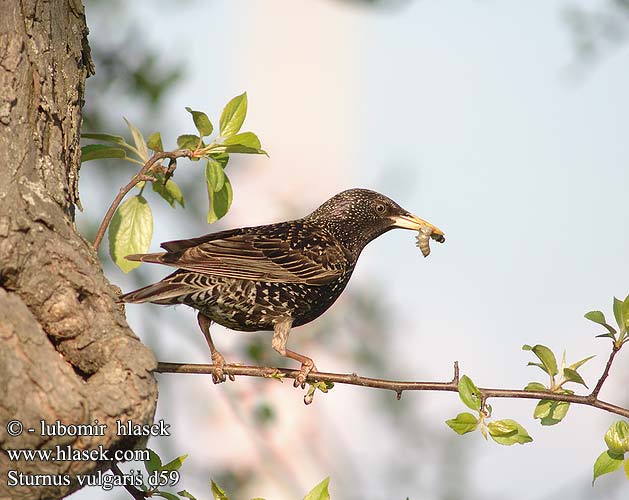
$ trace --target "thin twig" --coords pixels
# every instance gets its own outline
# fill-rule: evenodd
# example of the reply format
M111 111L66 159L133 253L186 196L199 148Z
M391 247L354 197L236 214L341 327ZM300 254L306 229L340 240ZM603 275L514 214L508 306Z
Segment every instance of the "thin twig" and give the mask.
M592 392L589 397L594 400L596 400L601 389L604 383L608 376L616 353L620 350L620 346L618 346L614 343L608 360L605 368L601 376Z
M452 383L457 385L458 386L460 379L460 374L458 361L455 361L454 364L454 374L453 378Z
M458 392L458 364L455 364L455 378L448 382L426 382L400 381L363 377L354 374L344 374L321 372L310 372L306 381L311 383L316 381L329 382L390 390L399 395L404 391L443 391ZM590 406L629 418L629 409L621 407L587 396L538 391L480 388L483 398L516 398L560 401ZM299 370L271 367L263 367L225 364L222 371L227 375L235 375L269 378L284 378L295 379L299 373ZM208 364L185 364L160 362L155 372L166 373L211 374L215 372L216 366Z
M123 486L135 500L145 500L147 497L145 493L141 490L132 485L128 484L123 480ZM112 463L111 469L113 473L119 476L124 478L125 474L121 470L116 463Z
M144 180L150 180L145 176L157 162L165 158L174 159L184 157L192 157L194 152L189 150L178 150L170 152L156 152L143 166L137 174L135 174L129 183L120 189L119 193L117 194L105 215L96 235L93 245L94 249L97 251L104 236L106 230L111 221L116 210L127 193L140 182Z
M171 158L169 161L168 167L166 169L164 176L164 183L165 183L172 177L177 166L177 163L176 158Z

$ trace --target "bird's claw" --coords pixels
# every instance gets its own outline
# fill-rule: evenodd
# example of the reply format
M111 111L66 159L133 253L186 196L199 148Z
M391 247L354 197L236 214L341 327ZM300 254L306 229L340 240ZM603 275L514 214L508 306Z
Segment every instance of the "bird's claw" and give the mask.
M306 380L311 371L317 371L313 361L309 359L307 361L302 363L300 370L298 374L293 383L294 387L300 387L305 390Z
M215 365L215 369L212 375L212 380L214 384L218 384L226 381L226 376L223 370L225 363L225 359L218 351L214 351L211 356L214 367ZM229 375L230 380L235 380L233 375Z

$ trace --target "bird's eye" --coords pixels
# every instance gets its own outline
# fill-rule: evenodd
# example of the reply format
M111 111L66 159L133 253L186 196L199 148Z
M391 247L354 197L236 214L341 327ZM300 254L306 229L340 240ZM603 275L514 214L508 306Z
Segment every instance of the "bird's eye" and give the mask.
M383 203L377 203L375 206L375 210L378 214L382 214L385 212L386 208Z

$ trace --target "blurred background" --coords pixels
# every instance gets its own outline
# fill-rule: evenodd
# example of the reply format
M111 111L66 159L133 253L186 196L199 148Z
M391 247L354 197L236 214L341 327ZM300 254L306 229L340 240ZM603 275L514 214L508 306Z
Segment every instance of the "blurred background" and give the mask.
M250 108L243 130L256 131L271 158L233 155L227 170L234 188L234 202L228 215L209 228L205 222L207 200L201 164L180 161L175 178L186 194L187 208L174 210L156 197L150 199L156 220L152 252L163 242L230 228L301 217L344 188L365 187L380 191L444 230L448 239L423 260L410 231L393 231L366 247L346 292L323 318L293 331L289 346L312 357L321 370L403 380L450 381L454 359L480 387L523 388L531 380L546 381L541 371L526 366L532 355L521 350L522 344L544 343L560 354L566 348L569 362L597 354L581 371L591 388L602 371L610 348L582 314L596 308L611 316L611 299L629 294L628 115L629 2L617 0L536 2L308 0L137 2L85 1L96 75L88 80L85 131L124 133L124 115L148 134L159 129L167 148L174 148L176 135L195 132L185 106L206 111L215 124L228 99L247 90ZM530 445L506 447L484 441L479 433L458 437L443 422L466 409L452 393L405 393L399 402L391 392L338 386L306 407L293 384L243 378L214 387L209 376L158 374L160 394L156 418L170 423L172 435L148 442L166 460L188 453L177 490L185 488L201 500L210 499L210 478L222 485L233 500L263 497L269 500L298 499L329 474L332 500L449 499L627 499L629 483L621 472L602 477L591 487L592 463L605 448L603 435L615 417L588 407L572 407L562 424L542 428L532 417L535 401L492 400L495 418L515 418L536 440ZM132 328L162 361L208 363L209 352L190 308L128 305L127 315ZM91 162L82 166L80 230L90 239L120 186L135 172L131 164ZM270 348L270 333L241 334L214 327L214 340L229 362L292 366ZM109 279L126 291L162 278L169 270L145 265L125 276L112 265L103 242L102 257ZM629 353L621 351L600 398L628 405ZM74 499L130 499L122 487L109 493L93 488L76 493Z

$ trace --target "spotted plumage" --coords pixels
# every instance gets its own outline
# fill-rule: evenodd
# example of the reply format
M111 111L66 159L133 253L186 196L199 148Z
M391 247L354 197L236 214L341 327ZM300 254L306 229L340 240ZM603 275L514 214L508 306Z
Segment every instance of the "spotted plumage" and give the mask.
M149 302L160 304L185 304L198 310L200 326L205 335L218 370L215 382L223 380L222 372L223 358L215 348L209 333L211 321L237 331L274 330L273 347L283 355L301 361L302 369L296 383L302 384L314 364L310 358L286 349L286 341L291 327L303 325L317 318L333 304L348 283L360 253L368 242L396 227L418 230L428 227L437 241L442 241L444 235L439 229L409 213L384 195L365 189L351 189L336 195L302 219L260 226L234 229L194 238L163 243L164 252L150 254L130 255L127 259L164 264L178 269L159 282L121 296L121 301L134 303Z

